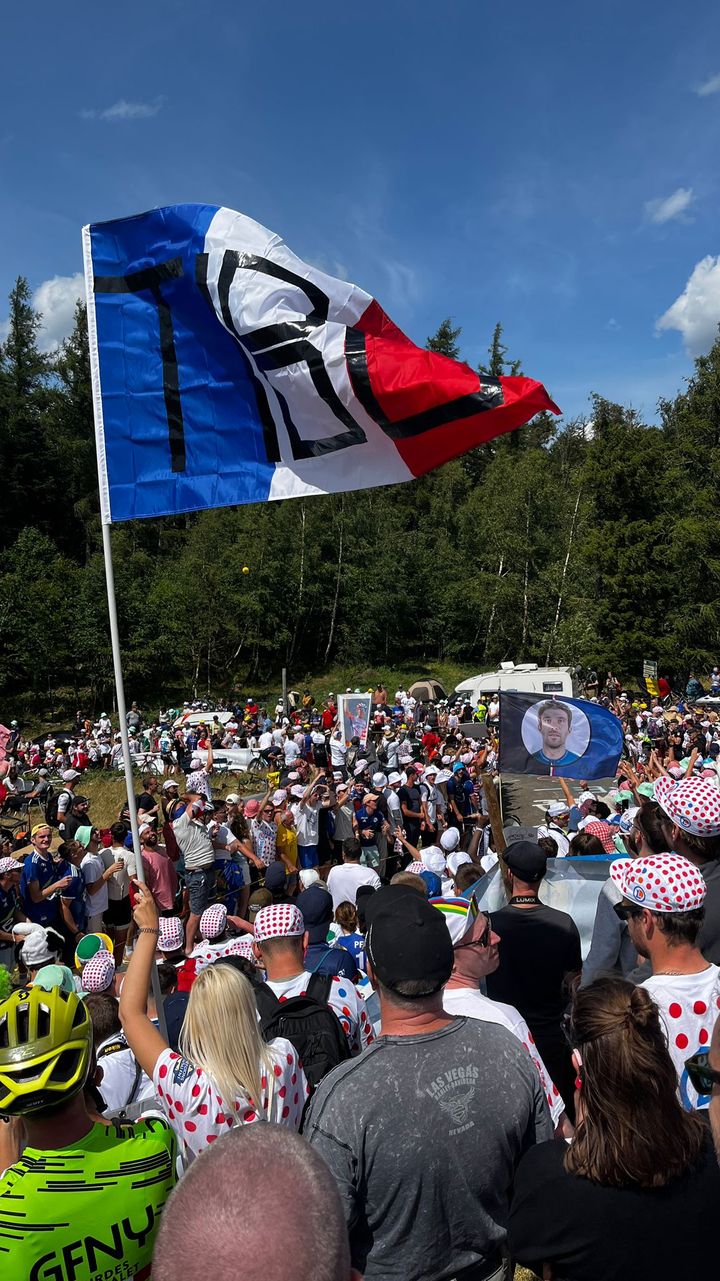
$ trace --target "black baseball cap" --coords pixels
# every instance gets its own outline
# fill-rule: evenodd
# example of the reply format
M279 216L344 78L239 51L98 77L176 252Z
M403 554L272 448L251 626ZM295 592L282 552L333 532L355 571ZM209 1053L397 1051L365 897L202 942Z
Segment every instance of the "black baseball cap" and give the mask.
M522 840L513 843L506 848L503 855L506 864L510 871L528 883L539 882L547 872L547 857L536 841Z
M329 925L333 917L333 901L329 892L319 886L311 886L299 895L295 901L298 908L302 914L308 936L309 944L325 943Z
M387 988L392 989L402 982L417 980L433 982L435 990L439 990L449 979L453 966L453 947L443 916L422 896L407 886L398 885L380 888L366 901L365 912L367 925L366 950L376 976Z

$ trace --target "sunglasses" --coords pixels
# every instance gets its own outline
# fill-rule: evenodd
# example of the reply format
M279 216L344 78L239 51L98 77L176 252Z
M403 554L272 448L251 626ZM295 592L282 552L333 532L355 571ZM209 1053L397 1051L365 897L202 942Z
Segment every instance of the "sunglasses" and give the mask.
M571 1010L567 1010L562 1017L560 1025L562 1034L570 1050L575 1050L577 1047L577 1038L574 1033Z
M492 933L492 925L490 915L486 913L486 925L480 938L466 942L457 944L454 950L459 950L460 948L473 947L487 948L489 946Z
M626 922L631 918L636 917L642 914L643 909L626 906L622 904L614 904L613 909L616 916L622 921Z
M712 1093L713 1087L720 1084L720 1072L710 1067L708 1052L700 1052L685 1061L685 1065L691 1084L700 1095L708 1095Z

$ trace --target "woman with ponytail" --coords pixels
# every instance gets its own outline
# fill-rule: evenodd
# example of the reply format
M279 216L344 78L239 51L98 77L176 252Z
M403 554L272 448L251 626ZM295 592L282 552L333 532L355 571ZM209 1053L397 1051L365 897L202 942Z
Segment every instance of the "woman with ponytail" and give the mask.
M707 1127L699 1115L685 1111L678 1100L676 1071L669 1055L658 1009L646 991L618 978L606 978L577 991L566 1028L576 1074L576 1128L572 1141L543 1143L527 1152L518 1169L509 1227L509 1244L513 1258L553 1281L668 1281L714 1273L717 1256L716 1208L720 1205L720 1171Z

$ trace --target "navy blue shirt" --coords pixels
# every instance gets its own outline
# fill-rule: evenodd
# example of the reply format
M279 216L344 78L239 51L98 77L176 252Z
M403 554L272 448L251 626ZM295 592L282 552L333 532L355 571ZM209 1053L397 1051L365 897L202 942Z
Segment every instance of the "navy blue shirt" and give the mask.
M29 921L45 925L54 925L61 916L59 897L54 896L35 904L29 895L29 885L31 881L38 881L41 890L60 878L51 857L46 858L35 852L25 857L20 884L20 892L23 908Z
M375 846L377 843L377 835L381 830L384 822L383 817L377 807L373 815L369 815L365 807L361 806L356 813L356 818L358 825L360 842L362 846ZM371 830L372 835L367 837L363 829Z
M448 799L453 801L461 815L466 816L472 812L472 806L473 786L472 781L468 778L460 780L457 775L447 781L447 791ZM452 823L452 812L451 810L447 820Z
M62 893L61 897L68 903L73 920L78 930L85 932L87 925L87 915L86 888L84 878L79 868L65 860L59 860L55 865L55 873L57 878L66 877L72 877L71 883Z

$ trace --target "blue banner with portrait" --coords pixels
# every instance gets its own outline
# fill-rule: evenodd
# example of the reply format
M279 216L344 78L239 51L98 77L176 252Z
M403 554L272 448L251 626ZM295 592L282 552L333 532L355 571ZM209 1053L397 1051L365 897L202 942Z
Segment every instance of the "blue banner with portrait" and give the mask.
M624 741L621 724L617 716L598 704L568 697L502 692L500 696L500 740L499 769L504 773L555 776L587 781L615 776Z

